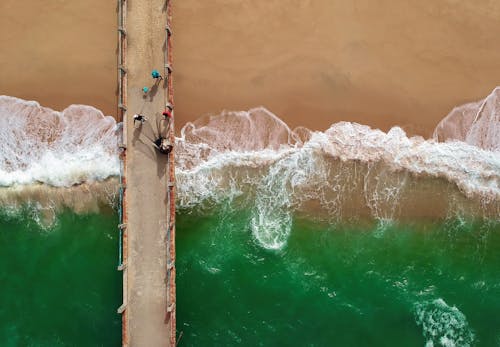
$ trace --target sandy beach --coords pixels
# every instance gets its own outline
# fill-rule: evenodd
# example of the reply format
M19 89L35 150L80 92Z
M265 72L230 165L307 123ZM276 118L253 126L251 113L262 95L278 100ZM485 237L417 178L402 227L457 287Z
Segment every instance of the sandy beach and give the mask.
M323 129L334 122L345 120L358 122L386 130L393 125L401 125L407 132L429 136L437 123L456 105L484 98L500 81L500 48L496 43L500 33L500 3L487 0L460 2L449 0L437 2L431 0L409 3L385 0L335 1L324 0L255 2L218 0L208 1L183 0L174 2L174 64L177 127L204 114L217 113L224 109L243 110L258 106L266 107L292 126L304 125L313 129ZM43 105L60 109L72 103L90 104L103 110L105 114L116 114L116 10L114 1L96 1L76 2L53 0L44 2L4 0L0 6L0 40L2 47L0 58L0 93L39 101Z
M107 115L116 115L116 94L117 86L116 51L117 41L116 22L116 2L95 0L81 1L51 0L41 2L32 1L1 0L0 5L0 93L25 99L38 101L41 105L61 110L71 104L86 104L99 108Z

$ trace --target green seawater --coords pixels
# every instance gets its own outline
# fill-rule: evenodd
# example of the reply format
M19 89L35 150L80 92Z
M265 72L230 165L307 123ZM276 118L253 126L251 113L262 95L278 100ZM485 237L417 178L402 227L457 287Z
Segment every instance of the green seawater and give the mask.
M58 215L56 224L51 228L44 229L34 222L30 209L13 214L5 211L0 211L0 346L45 346L49 347L62 346L121 346L121 317L115 311L122 303L121 290L122 283L121 273L116 270L118 259L118 237L116 228L118 217L114 214L100 214L78 215L70 211L64 211Z
M500 346L500 224L489 221L466 221L454 220L435 222L395 223L383 226L374 224L328 225L295 217L288 244L280 251L265 250L255 242L248 226L249 214L245 212L222 212L201 216L186 210L177 217L177 328L181 346L463 346Z
M287 245L280 251L265 250L255 241L248 226L249 212L222 210L202 216L191 211L179 212L177 223L177 320L179 346L427 346L474 346L500 346L500 224L489 221L459 221L396 223L382 227L375 224L328 225L296 217ZM121 342L121 322L116 310L121 303L121 273L117 271L118 249L117 217L114 213L78 215L68 210L60 213L54 228L44 229L34 222L28 210L21 214L0 213L0 346L119 346Z

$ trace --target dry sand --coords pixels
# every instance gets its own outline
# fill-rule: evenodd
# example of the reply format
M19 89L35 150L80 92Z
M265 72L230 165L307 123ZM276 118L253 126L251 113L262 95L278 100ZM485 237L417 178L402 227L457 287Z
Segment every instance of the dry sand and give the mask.
M116 115L117 68L116 63L117 30L116 1L90 0L81 1L69 0L46 0L42 1L0 0L0 94L10 95L26 99L39 101L42 105L61 110L71 104L88 104L98 108L108 115Z
M224 109L245 109L263 105L293 126L300 125L321 129L336 121L350 120L385 129L398 123L412 133L429 135L436 124L456 105L486 96L500 81L500 24L500 2L492 0L465 1L451 0L398 1L394 0L272 0L252 2L241 0L175 0L174 5L174 49L177 127L206 113L217 113ZM44 105L60 108L72 103L88 103L114 114L116 73L115 68L115 1L90 0L83 2L63 0L33 1L2 0L0 7L0 43L2 47L0 62L0 93L38 100Z
M404 125L409 131L428 135L439 120L447 114L454 105L484 97L500 82L500 47L497 43L500 32L500 2L488 0L470 1L444 0L403 1L389 0L269 0L265 1L221 0L206 1L185 0L174 2L174 53L177 118L179 123L208 112L218 112L222 109L243 109L263 105L293 126L300 125L322 129L334 122L342 120L354 121L385 129L395 124Z

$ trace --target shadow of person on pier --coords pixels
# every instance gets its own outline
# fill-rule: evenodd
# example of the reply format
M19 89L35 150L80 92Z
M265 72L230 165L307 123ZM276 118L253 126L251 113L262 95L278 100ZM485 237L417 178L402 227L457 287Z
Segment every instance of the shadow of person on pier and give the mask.
M161 82L161 80L158 80L149 88L147 93L144 93L143 98L145 99L145 103L148 98L150 102L152 102L158 91L158 86Z
M152 160L156 160L155 152L154 148L150 144L150 138L154 138L154 131L149 121L144 122L139 125L134 125L134 128L132 142L133 146L139 150L143 154ZM145 142L143 138L148 139Z

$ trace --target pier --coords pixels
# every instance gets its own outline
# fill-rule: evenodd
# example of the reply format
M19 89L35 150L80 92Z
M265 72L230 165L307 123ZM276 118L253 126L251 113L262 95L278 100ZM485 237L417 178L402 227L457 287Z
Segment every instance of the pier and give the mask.
M120 195L121 203L119 232L120 236L120 252L118 270L123 271L123 303L117 312L122 315L122 346L176 346L175 325L175 187L174 149L168 154L160 153L153 143L161 136L168 139L174 144L171 24L171 0L158 0L136 1L118 0L118 115L123 121L123 136L121 146L122 163ZM148 120L142 124L133 120L135 114L143 115ZM151 72L155 69L161 73L163 79L153 79ZM170 120L161 113L165 111L171 114Z

